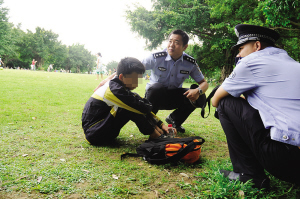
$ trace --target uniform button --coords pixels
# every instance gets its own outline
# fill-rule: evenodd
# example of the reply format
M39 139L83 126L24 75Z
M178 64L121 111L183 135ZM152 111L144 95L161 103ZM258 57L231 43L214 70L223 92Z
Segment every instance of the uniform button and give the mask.
M288 140L288 136L287 135L283 135L282 139L283 137L283 140Z

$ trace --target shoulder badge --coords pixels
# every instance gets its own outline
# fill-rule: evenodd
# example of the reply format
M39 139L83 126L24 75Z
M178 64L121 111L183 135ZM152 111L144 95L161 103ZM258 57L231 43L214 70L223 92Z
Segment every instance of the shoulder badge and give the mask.
M159 52L157 53L153 53L153 57L156 58L160 57L167 56L167 52Z
M194 64L196 64L196 60L193 58L185 55L184 54L183 59Z

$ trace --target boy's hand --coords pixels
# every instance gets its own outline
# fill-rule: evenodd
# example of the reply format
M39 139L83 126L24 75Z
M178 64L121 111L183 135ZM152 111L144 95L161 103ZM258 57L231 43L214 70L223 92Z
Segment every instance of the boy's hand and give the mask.
M164 124L162 124L162 129L165 133L166 134L170 133L169 132L168 133L169 127ZM175 127L174 129L172 126L173 132L174 130L175 135L177 135L177 131Z
M164 134L163 130L161 129L156 125L155 127L155 131L156 129L160 134Z

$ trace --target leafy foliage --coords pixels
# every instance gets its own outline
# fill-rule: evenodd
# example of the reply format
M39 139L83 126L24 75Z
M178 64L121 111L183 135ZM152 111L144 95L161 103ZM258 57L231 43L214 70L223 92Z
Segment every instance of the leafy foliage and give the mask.
M117 70L118 62L116 61L112 61L110 62L106 65L106 69L109 70L109 68L112 72L110 73L113 73L115 68L115 70Z
M8 8L2 8L3 0L0 0L0 53L2 60L6 66L14 68L18 67L25 68L30 68L30 66L32 59L37 60L37 65L41 70L45 70L50 64L54 64L54 68L69 70L72 68L74 73L75 72L91 71L96 59L89 51L85 49L83 45L78 44L67 47L68 46L62 44L58 39L59 35L51 31L40 27L36 27L35 32L28 30L25 33L21 28L21 24L18 24L15 28L13 24L8 22Z
M215 73L215 71L222 71L221 81L231 73L233 66L233 58L236 53L231 51L231 47L235 44L237 39L234 32L234 26L238 24L250 24L263 26L275 29L278 29L283 38L279 43L279 47L284 47L294 59L299 60L299 49L291 44L295 42L299 45L299 32L297 31L300 12L298 6L299 2L294 0L267 0L263 1L251 0L247 1L239 0L176 0L153 0L153 8L149 11L142 7L137 5L134 11L127 10L127 19L131 27L132 31L136 32L147 40L147 45L149 49L153 49L162 44L172 30L177 29L181 29L185 31L197 42L187 49L187 52L195 58L202 71L209 76ZM287 29L292 26L294 29Z

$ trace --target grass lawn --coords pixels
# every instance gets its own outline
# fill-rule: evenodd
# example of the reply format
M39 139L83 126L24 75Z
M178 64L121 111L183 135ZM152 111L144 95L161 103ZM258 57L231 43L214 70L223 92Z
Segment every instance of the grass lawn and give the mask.
M140 133L134 123L130 122L124 126L114 146L95 147L88 144L85 139L81 124L81 113L86 102L99 82L95 80L96 76L92 75L15 70L0 70L0 76L1 82L0 97L0 198L125 198L281 198L300 198L300 188L288 183L278 180L270 175L272 190L268 192L254 190L249 183L230 182L219 174L218 169L231 169L230 161L225 136L218 120L213 117L214 107L210 116L206 119L201 118L200 109L195 110L183 125L186 129L186 133L178 136L185 137L196 135L202 137L207 141L202 145L201 160L196 164L190 165L180 164L176 166L168 165L159 166L151 165L139 158L127 158L121 162L120 155L126 152L135 152L135 148L148 138ZM134 91L144 97L145 80L142 85ZM163 121L171 111L159 111L158 115Z

